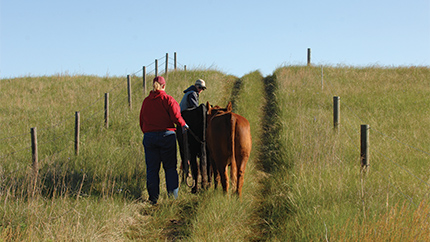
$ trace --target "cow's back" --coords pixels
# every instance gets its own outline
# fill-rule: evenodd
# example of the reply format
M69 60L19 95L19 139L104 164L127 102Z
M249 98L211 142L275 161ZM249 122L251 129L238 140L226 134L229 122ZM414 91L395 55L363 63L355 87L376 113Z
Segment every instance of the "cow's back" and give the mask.
M222 154L223 157L229 157L229 156L241 154L249 156L252 146L252 141L251 136L250 125L248 120L242 116L231 112L225 112L227 113L222 113L215 116L209 121L208 126L208 140L211 151L218 155Z

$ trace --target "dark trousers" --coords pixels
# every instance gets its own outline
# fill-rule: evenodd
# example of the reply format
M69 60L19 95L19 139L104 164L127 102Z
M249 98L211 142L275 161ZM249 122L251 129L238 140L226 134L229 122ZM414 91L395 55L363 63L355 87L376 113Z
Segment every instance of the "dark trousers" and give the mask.
M178 175L176 167L177 165L177 155L176 136L174 131L165 131L163 132L150 132L144 134L143 142L145 153L145 159L147 170L146 176L147 182L147 189L149 196L149 200L153 203L157 203L160 191L159 186L160 181L159 176L159 171L162 162L165 175L167 190L169 194L178 188L179 183L178 180Z

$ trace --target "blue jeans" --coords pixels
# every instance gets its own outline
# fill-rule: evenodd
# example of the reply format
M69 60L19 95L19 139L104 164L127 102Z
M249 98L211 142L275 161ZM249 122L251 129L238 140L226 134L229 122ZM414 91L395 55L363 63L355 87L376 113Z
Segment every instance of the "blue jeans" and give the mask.
M147 189L150 202L154 204L157 203L160 191L159 186L160 181L159 174L161 164L162 162L165 175L167 190L168 194L173 194L177 196L179 182L178 181L178 175L176 167L177 165L177 156L176 135L174 131L165 131L161 132L150 132L144 134L143 143L145 154L146 169Z

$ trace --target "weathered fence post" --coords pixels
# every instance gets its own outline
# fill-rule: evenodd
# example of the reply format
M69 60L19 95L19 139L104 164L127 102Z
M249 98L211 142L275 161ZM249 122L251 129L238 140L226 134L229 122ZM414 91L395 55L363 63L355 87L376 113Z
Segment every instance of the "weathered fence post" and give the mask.
M361 166L362 170L365 170L369 165L369 151L368 147L369 143L369 125L365 124L364 124L362 125L361 126L361 145L360 154Z
M311 48L308 48L307 51L307 65L310 66L311 64Z
M128 98L129 108L132 109L132 103L131 88L131 80L130 75L127 75L127 86Z
M36 186L37 185L39 165L38 164L38 156L37 137L37 131L36 127L32 128L31 129L31 140L32 146L31 144L32 150L32 160L33 172L31 192L32 196L36 195L35 194Z
M340 121L340 97L336 96L334 96L333 99L333 120L334 128L337 129Z
M177 54L178 53L174 52L174 69L176 72L177 68Z
M37 131L36 127L32 127L34 128L31 128L31 140L32 146L31 144L32 150L32 162L34 171L36 172L38 167L38 155L37 138Z
M165 77L167 81L168 75L168 53L166 53L165 68Z
M109 93L105 93L105 127L108 128L109 128Z
M188 70L187 69L185 64L184 67L184 71Z
M78 111L76 112L75 113L75 154L78 155L79 155L79 151L80 135L80 112Z
M158 76L158 59L155 59L155 77Z
M146 68L144 65L142 69L143 73L143 93L144 95L143 94L144 98L146 94Z

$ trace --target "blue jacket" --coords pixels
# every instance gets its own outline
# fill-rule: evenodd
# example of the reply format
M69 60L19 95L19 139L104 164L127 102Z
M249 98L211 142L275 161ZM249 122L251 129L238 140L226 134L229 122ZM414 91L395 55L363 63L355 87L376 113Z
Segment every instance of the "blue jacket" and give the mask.
M184 90L183 92L185 93L179 105L180 106L180 110L182 113L182 111L187 109L190 108L198 107L199 99L199 94L197 88L193 85Z

